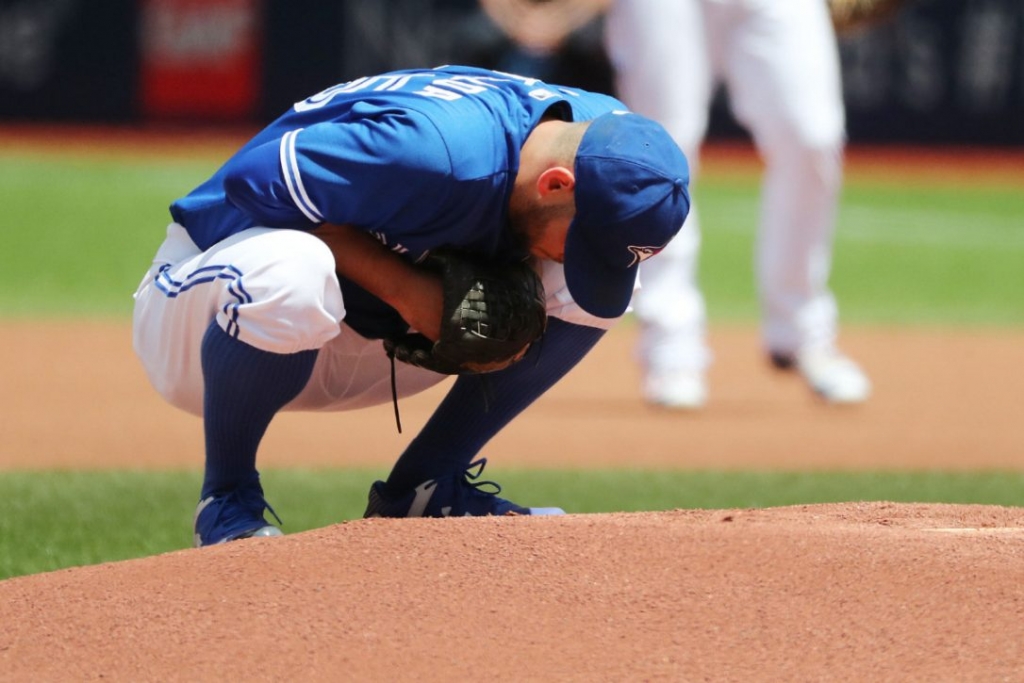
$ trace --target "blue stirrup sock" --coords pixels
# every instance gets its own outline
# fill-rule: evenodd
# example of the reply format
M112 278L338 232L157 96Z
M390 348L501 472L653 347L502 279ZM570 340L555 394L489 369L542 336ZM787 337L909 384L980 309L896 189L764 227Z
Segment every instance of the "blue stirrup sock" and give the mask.
M258 477L256 458L258 446L275 414L300 393L311 377L318 353L316 349L290 354L279 354L263 351L231 337L214 320L204 335L201 348L201 357L204 380L204 424L206 455L204 480L201 499L215 493L227 492Z
M404 494L428 480L465 470L482 447L505 426L573 368L605 334L604 330L565 322L551 317L545 337L518 363L502 371L490 374L460 376L421 431L410 443L394 466L386 481L386 489L396 495Z

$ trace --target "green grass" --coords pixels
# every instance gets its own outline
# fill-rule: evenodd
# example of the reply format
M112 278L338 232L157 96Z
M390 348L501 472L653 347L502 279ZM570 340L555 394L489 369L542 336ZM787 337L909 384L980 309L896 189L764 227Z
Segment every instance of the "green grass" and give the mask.
M528 471L511 469L499 474L506 496L526 505L559 504L571 513L772 507L785 505L853 501L970 503L1024 506L1024 473L996 472L744 472L607 470L581 471ZM200 475L197 471L149 472L119 470L74 472L9 472L0 474L0 579L78 566L149 556L189 547L192 506L198 494ZM343 469L276 469L263 472L264 485L289 534L361 517L369 483L385 473L380 471Z
M885 182L853 178L846 183L838 219L831 284L839 300L841 315L845 322L872 324L975 326L979 325L1020 326L1024 320L1024 191L1012 186L975 187L940 184L897 188ZM759 205L757 177L725 177L704 176L694 191L700 206L703 235L699 275L711 320L750 321L757 317L752 266L754 237Z
M131 295L163 235L169 203L205 179L222 160L212 153L199 158L150 159L142 155L90 157L79 153L37 155L0 153L0 316L129 316ZM1024 193L1014 186L960 186L949 184L894 186L891 182L854 176L846 182L840 214L832 281L846 323L982 325L1024 325ZM700 276L712 321L754 321L757 314L751 263L757 210L759 178L755 173L717 176L709 172L696 188L704 229Z
M38 157L0 154L0 283L0 316L130 316L132 295L163 237L170 218L167 209L173 199L187 192L217 167L214 160L195 161L50 155Z

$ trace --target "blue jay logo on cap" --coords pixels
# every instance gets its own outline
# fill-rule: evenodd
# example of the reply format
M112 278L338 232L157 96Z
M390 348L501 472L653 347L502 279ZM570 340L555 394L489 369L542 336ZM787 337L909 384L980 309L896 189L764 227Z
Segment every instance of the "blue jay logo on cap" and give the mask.
M627 267L630 268L661 252L664 249L665 245L659 247L645 246L627 246L628 250L633 254L633 259Z

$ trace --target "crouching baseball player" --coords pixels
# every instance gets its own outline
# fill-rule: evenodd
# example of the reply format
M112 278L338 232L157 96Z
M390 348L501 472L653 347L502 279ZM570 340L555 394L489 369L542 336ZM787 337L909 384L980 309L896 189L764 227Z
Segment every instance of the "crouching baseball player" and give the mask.
M300 102L248 142L209 179L172 205L167 237L135 294L134 348L155 388L172 405L203 417L206 450L204 479L194 522L196 546L282 533L263 516L268 509L256 466L258 446L273 417L281 410L351 410L398 401L454 375L459 375L425 426L398 459L386 480L371 484L366 517L561 514L558 508L525 508L501 497L477 480L484 463L477 453L493 436L577 364L628 307L640 262L660 251L679 230L689 210L688 162L664 129L609 97L477 68L444 67L388 73L340 84Z

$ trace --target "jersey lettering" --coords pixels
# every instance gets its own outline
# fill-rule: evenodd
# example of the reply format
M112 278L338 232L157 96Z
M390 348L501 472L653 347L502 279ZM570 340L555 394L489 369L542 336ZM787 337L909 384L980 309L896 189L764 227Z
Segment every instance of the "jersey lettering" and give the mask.
M320 108L327 105L333 98L339 94L358 90L360 86L370 80L369 78L360 78L353 81L328 88L302 101L295 103L294 108L296 112L304 112Z
M437 80L432 84L438 87L447 87L466 94L477 94L484 91L489 87L494 87L493 85L483 83L478 79L467 77L456 76L451 78Z
M400 90L414 78L421 78L434 77L433 73L422 73L418 74L397 74L358 78L352 81L330 87L294 105L295 112L303 112L324 107L336 96L342 94L371 90L376 92Z
M428 97L433 97L446 100L447 101L454 101L462 98L462 94L431 85L429 85L415 93L421 95Z
M547 89L534 89L529 92L530 97L539 101L545 101L549 99L561 97L556 93Z
M528 93L529 97L538 101L544 101L563 96L554 90L544 87L532 87L542 82L537 79L502 73L502 78L466 75L445 75L434 72L419 72L421 73L391 74L358 78L348 82L330 87L306 99L294 104L294 110L300 113L325 107L338 95L367 91L380 92L391 92L404 89L415 81L414 85L419 88L413 93L426 97L455 101L466 95L475 95L498 87L496 83L513 81L518 82L531 89ZM419 83L424 79L431 79L430 83L419 87Z

